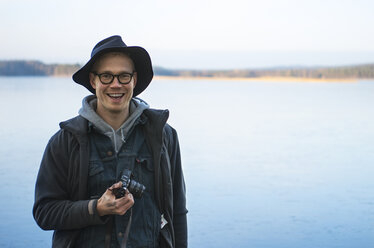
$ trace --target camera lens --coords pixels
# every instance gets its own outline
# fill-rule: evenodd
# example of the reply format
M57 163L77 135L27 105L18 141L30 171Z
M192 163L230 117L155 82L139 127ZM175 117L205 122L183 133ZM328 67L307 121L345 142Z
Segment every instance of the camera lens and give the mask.
M128 190L134 195L134 197L138 198L142 198L141 197L145 189L145 186L139 183L134 180L130 180L130 182L128 186Z
M140 183L135 181L136 180L131 179L131 171L127 169L126 168L123 172L121 179L123 187L123 188L127 188L130 193L132 193L135 198L141 198L144 191L145 191L146 187Z

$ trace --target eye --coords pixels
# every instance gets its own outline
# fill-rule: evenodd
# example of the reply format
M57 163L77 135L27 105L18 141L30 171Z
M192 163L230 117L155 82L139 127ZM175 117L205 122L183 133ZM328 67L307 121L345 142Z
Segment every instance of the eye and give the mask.
M112 76L112 75L108 73L104 73L100 75L100 78L103 80L111 80Z
M126 73L122 73L124 74L119 75L120 81L129 81L131 78L131 74Z

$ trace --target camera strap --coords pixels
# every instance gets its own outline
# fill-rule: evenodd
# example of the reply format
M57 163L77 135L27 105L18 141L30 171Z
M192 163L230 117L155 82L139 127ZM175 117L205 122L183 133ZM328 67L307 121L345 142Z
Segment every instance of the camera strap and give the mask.
M107 226L105 238L105 248L110 248L111 240L112 236L112 232L114 221L114 216L110 216ZM129 218L125 231L121 244L120 248L126 248L130 229L132 221L132 208L130 208L130 214Z
M136 128L132 131L136 132L133 134L135 135L132 147L132 152L134 152L138 154L145 140L143 132L138 128ZM111 243L112 233L114 222L114 216L110 216L110 218L107 224L107 228L105 238L105 248L110 248ZM130 211L130 215L120 247L122 248L126 248L130 229L132 221L132 207L128 210ZM135 168L131 168L132 171Z
M110 248L111 239L113 224L114 220L114 216L109 216L109 220L107 224L106 232L105 237L105 246L103 247L107 248Z
M122 240L121 244L121 248L126 248L127 241L129 233L130 227L131 227L132 217L132 208L130 208L130 215L128 223L126 227L126 228L123 239Z
M133 152L136 152L137 156L139 152L141 147L145 140L142 132L143 131L138 128L137 128L133 131L135 131L135 135L133 147ZM130 209L130 214L129 218L125 231L121 244L120 248L126 248L130 229L132 221L132 212L133 214L132 207ZM134 169L133 167L132 170Z

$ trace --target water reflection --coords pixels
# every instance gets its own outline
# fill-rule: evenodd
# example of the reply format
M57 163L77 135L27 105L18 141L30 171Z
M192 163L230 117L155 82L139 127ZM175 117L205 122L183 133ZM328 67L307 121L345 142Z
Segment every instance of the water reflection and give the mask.
M171 109L170 123L179 131L188 195L190 247L374 247L374 241L374 196L373 168L374 156L374 118L372 107L374 103L374 82L362 82L354 84L328 83L247 82L201 81L169 81L155 80L146 92L141 95L152 107ZM0 240L0 247L34 247L49 246L51 233L42 231L35 224L31 215L35 177L43 150L51 135L58 130L58 123L75 115L87 91L66 78L0 78L1 120L0 139L1 165L0 172L1 192L7 203L0 206L0 236L9 238Z

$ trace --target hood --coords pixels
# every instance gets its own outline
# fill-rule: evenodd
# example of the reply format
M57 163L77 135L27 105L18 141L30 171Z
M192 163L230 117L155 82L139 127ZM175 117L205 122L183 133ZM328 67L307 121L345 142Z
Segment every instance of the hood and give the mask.
M119 129L115 130L107 123L96 113L97 103L97 99L95 95L89 95L82 100L82 106L79 113L82 117L89 121L90 125L92 125L94 129L106 135L111 139L116 152L118 152L123 143L134 126L139 122L139 118L142 114L144 110L149 108L149 105L144 101L139 98L132 98L130 105L130 111L129 116Z

